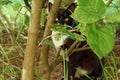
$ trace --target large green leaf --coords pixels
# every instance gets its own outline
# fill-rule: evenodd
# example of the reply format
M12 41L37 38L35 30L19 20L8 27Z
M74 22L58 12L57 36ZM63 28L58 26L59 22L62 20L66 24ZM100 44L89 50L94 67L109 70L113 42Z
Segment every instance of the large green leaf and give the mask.
M93 25L92 25L89 30L87 40L88 43L91 48L96 54L100 59L104 56L105 56L113 49L114 43L113 31L112 28L103 26L97 27L99 26Z
M77 19L79 22L84 23L91 23L95 22L99 20L104 16L106 8L105 3L104 4L103 0L78 0L78 5L75 11L73 17L74 15L75 19Z

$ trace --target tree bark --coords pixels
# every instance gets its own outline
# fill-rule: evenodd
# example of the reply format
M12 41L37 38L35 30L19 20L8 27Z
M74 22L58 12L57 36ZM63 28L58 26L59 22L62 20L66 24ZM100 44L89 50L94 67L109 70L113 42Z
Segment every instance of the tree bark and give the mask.
M22 75L21 79L24 80L35 80L33 79L34 71L33 73L34 63L35 55L36 51L38 38L38 34L40 29L39 30L40 26L40 16L42 8L43 2L44 0L39 1L41 0L33 0L32 5L31 17L30 21L30 25L28 31L28 37L27 44L25 52L24 60L23 64Z
M42 80L49 80L51 72L51 70L49 66L48 59L49 50L49 46L45 44L42 44L41 54L40 57L39 68L40 70L39 71L42 78ZM45 38L50 35L51 35L51 25L53 24L56 17L59 6L60 6L61 0L55 0L53 5L50 11L50 12L47 23L46 22L46 26L43 38Z

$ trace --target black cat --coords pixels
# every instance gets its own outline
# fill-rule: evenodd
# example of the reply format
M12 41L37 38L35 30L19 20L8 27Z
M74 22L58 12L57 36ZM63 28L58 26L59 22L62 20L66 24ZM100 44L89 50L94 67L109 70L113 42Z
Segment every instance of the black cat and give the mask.
M99 59L94 52L90 49L89 50L74 52L69 56L68 72L68 79L71 80L88 80L90 79L85 76L86 75L87 75L94 79L95 80L102 75L103 70L102 67L101 62L104 63L104 59L100 60ZM61 8L59 9L57 17L55 23L59 23L59 24L71 26L71 28L68 28L72 30L73 28L79 24L79 22L78 22L71 17L71 15L74 11L77 6L76 7L76 3L72 3L67 9ZM58 51L60 47L64 52L65 49L69 49L69 47L73 44L75 40L71 39L67 36L66 35L62 35L60 40L62 41L59 42L55 41L54 36L52 37L53 43L54 43L57 50ZM88 43L86 41L82 41L80 45L78 45L76 46L80 48L82 47L86 44ZM80 34L80 32L75 32L77 31L73 32L74 33ZM51 2L50 4L49 2L50 7L52 6ZM53 35L55 32L56 31L53 31Z

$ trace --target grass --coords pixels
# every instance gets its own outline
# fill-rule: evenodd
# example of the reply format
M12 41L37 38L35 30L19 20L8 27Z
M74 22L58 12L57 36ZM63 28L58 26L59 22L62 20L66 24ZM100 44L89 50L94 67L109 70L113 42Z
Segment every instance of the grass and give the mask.
M106 57L105 67L103 68L104 72L104 76L105 80L119 80L120 79L118 75L119 75L118 72L118 71L120 68L120 62L119 64L120 60L119 54L120 52L117 53L116 50L114 53L113 51L110 55L109 53L109 56Z

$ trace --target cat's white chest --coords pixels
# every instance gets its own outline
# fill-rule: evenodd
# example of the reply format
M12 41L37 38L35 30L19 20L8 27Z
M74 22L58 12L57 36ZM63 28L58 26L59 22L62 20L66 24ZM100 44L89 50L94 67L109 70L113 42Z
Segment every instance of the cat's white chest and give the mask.
M63 34L57 31L52 31L52 40L54 44L57 51L59 51L59 50L64 43L65 39L69 38L68 37L67 35L63 35Z

